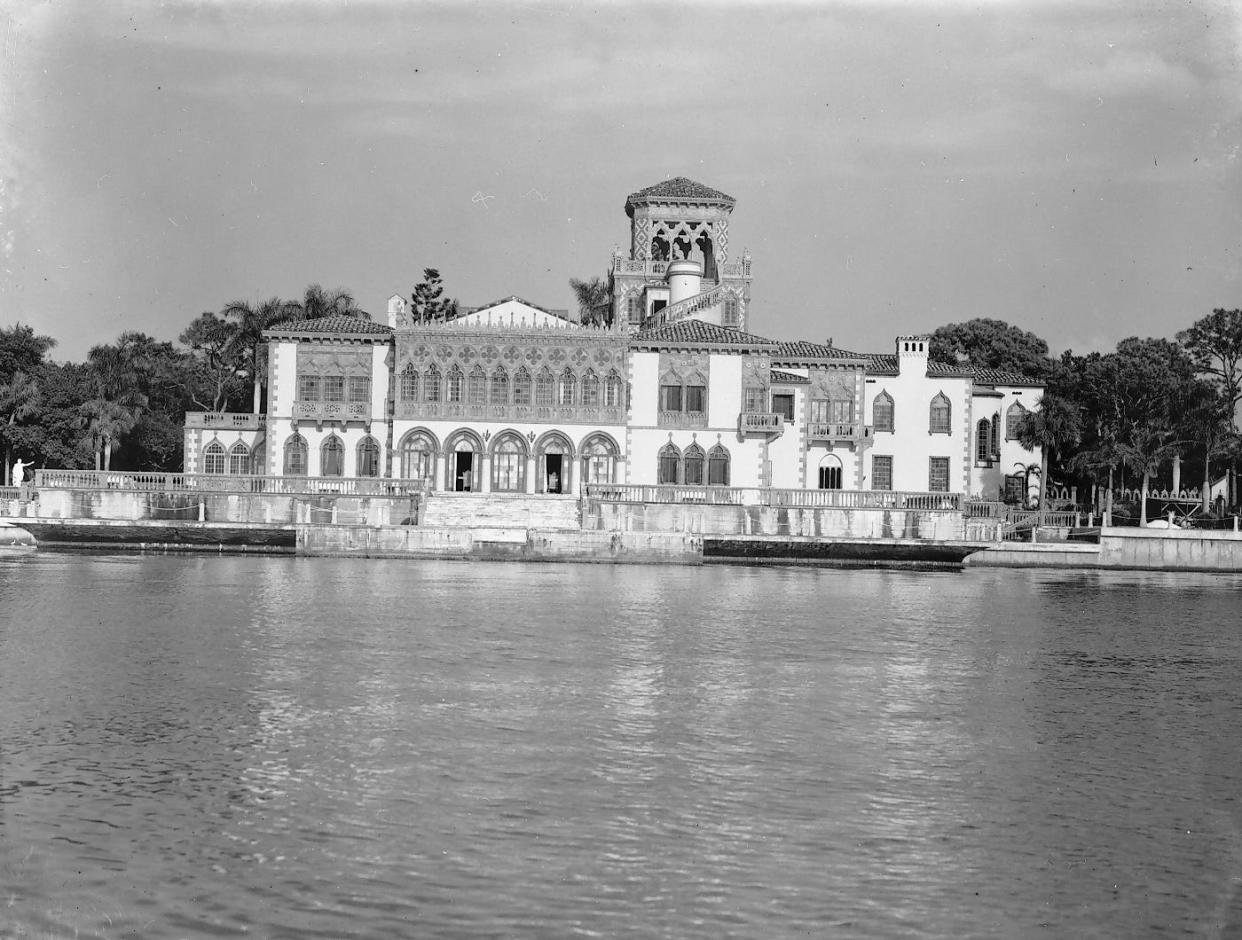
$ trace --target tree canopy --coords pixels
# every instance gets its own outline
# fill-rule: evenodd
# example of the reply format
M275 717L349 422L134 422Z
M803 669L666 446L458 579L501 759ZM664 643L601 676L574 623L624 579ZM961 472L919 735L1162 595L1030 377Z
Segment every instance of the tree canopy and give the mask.
M952 323L937 328L931 335L929 358L934 361L1007 371L1034 378L1044 378L1052 364L1046 341L1031 333L996 319L978 318L962 323Z

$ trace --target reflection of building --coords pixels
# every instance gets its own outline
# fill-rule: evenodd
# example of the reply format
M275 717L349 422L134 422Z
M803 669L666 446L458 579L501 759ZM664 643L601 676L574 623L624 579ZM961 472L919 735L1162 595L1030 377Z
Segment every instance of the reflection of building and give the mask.
M876 489L965 493L995 499L1005 494L1014 470L1039 459L1016 443L1012 429L1023 409L1033 408L1039 386L1021 377L928 363L926 336L900 337L895 355L861 355L820 343L775 341L750 333L750 258L730 262L728 223L734 199L689 180L676 178L632 194L625 204L632 232L629 256L614 255L611 278L614 318L612 327L583 326L568 315L512 297L463 313L447 323L414 323L401 296L389 300L387 324L346 317L291 323L269 332L269 402L266 416L193 414L186 417L186 472L397 479L438 491L580 494L584 483L845 490Z

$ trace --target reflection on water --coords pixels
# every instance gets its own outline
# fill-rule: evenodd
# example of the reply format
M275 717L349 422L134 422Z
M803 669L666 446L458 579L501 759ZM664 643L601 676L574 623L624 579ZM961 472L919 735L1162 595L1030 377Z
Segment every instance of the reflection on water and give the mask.
M1242 930L1242 848L1238 577L986 571L959 573L425 563L317 559L39 555L0 557L0 937L824 936L1232 936Z

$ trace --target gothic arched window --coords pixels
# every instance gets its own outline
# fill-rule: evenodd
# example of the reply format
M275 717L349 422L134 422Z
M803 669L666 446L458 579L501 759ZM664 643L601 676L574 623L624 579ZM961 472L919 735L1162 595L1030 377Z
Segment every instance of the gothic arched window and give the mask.
M294 434L285 442L284 451L283 471L286 476L305 476L308 471L308 446L306 440L299 434Z
M250 450L243 442L237 441L229 451L229 468L228 472L232 475L243 475L250 472L251 460Z
M942 433L947 434L951 432L951 405L949 399L940 391L931 401L929 411L929 433Z
M321 446L321 459L320 476L343 476L345 447L341 439L334 434L328 437Z
M1006 410L1005 421L1005 436L1007 440L1018 440L1020 424L1027 411L1020 402L1015 402Z
M704 485L705 453L697 444L693 444L685 451L683 460L684 480L685 485Z
M226 453L222 444L218 441L213 441L203 450L203 472L209 474L224 474L226 470Z
M893 398L884 390L873 401L873 426L875 432L894 432L895 411Z
M513 387L513 404L518 405L532 405L532 379L526 368L522 366L514 376Z
M508 404L508 392L509 382L508 373L501 367L497 367L491 377L491 384L490 399L493 404Z
M976 431L976 460L980 462L987 462L991 460L992 456L991 446L992 442L992 425L988 419L982 419L977 422Z
M707 481L709 485L728 486L730 481L730 455L728 451L723 445L718 444L709 451L708 458L708 477Z
M680 451L670 442L659 451L658 458L658 469L657 484L677 484L679 480L681 459Z
M359 443L356 456L357 462L357 468L356 475L360 477L379 477L379 467L381 451L378 441L373 437L367 436Z
M419 374L412 364L406 364L400 375L399 396L402 401L411 402L417 400Z

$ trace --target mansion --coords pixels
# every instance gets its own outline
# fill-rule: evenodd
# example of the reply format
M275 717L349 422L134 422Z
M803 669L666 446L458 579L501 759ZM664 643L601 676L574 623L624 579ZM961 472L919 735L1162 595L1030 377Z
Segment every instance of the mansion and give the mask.
M1015 438L1018 419L1037 406L1041 385L1020 375L930 362L928 335L900 336L889 353L862 354L811 341L776 341L751 332L749 255L730 261L728 226L733 197L680 177L636 192L625 201L631 234L628 257L617 251L611 265L611 325L583 325L571 314L509 297L440 322L416 322L401 295L389 299L386 323L342 316L288 323L269 331L268 401L265 415L187 415L184 464L185 472L282 476L385 478L436 491L581 495L586 485L616 485L948 492L989 500L1026 501L1026 467L1040 459Z

